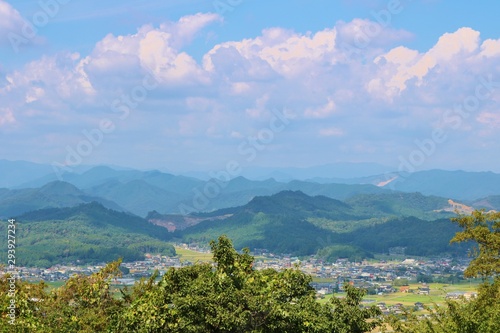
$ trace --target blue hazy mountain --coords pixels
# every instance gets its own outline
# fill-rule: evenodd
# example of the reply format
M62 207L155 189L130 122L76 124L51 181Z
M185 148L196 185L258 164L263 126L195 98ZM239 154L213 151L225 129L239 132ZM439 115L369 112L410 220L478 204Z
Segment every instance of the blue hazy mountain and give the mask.
M57 181L53 181L39 188L27 189L0 189L0 217L7 218L13 217L31 211L46 208L72 207L81 204L93 202L98 202L107 208L113 209L117 211L124 211L124 208L112 201L90 195L80 190L73 185L65 182Z
M473 200L483 198L492 195L500 195L500 175L492 172L477 172L455 171L433 170L427 170L404 175L402 174L398 176L391 182L383 187L386 188L406 192L419 192L426 195L434 195L453 199L466 200Z

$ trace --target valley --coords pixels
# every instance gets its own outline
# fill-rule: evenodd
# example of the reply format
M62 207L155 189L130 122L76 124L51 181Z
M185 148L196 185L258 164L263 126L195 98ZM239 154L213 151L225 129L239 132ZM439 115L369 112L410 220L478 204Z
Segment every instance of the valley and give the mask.
M0 189L0 216L2 220L15 217L18 222L20 264L28 266L48 266L56 264L96 263L122 258L126 261L140 259L145 253L158 251L164 254L174 254L173 243L196 244L205 248L209 241L224 234L231 238L238 249L248 247L252 251L266 250L272 253L296 256L316 256L332 262L340 258L359 261L401 248L407 256L465 256L469 247L463 245L450 245L449 240L459 228L449 220L457 213L469 214L475 208L495 209L499 207L496 195L487 191L470 200L459 200L463 195L454 172L435 171L436 176L456 182L457 191L452 198L432 194L432 187L436 180L431 172L422 172L427 178L417 177L420 188L429 193L407 192L388 187L396 180L378 186L364 182L373 182L379 176L345 179L335 178L336 182L304 180L278 181L273 179L251 180L240 176L223 182L219 195L204 198L200 196L207 180L161 172L111 168L106 166L90 167L78 173L62 174L63 180L55 180L52 173L41 176L48 169L35 165L25 165L29 173L20 177L19 163L2 161L3 169L26 181L31 174L35 178L9 188ZM468 173L466 179L496 184L497 174ZM194 199L207 200L202 209L181 214L178 207L192 205ZM411 180L413 176L407 177L414 190L417 183ZM0 230L7 226L2 223Z

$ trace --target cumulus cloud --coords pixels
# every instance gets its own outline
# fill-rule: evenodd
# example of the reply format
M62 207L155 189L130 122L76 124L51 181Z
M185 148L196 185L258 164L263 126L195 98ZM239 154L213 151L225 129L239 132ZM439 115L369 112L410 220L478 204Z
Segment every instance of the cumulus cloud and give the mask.
M56 110L63 105L76 105L83 100L96 93L86 74L82 69L79 62L80 56L76 53L61 53L54 57L47 57L28 63L22 71L16 71L6 75L6 85L0 88L0 95L9 96L9 100L17 107L23 103L34 104L47 108L48 112Z
M121 76L128 75L126 70L131 70L136 74L145 69L149 71L159 80L166 84L184 85L189 84L209 84L208 78L191 56L179 50L184 44L195 36L197 32L209 24L219 20L219 16L212 14L198 14L183 17L177 22L171 22L163 24L158 28L147 25L140 28L136 34L124 36L115 36L110 34L97 44L92 54L83 60L86 73L98 79L105 75L116 75Z
M9 34L15 33L19 34L25 24L25 21L17 10L4 0L0 0L0 45L7 45L9 42Z
M217 45L204 56L204 68L208 71L225 73L231 75L244 75L248 78L259 80L271 78L277 75L292 78L308 70L313 63L324 62L334 50L336 31L327 29L311 36L307 35L300 35L281 28L264 29L262 36L252 39L234 42L228 42Z
M481 45L481 49L480 56L482 56L486 58L496 57L500 57L500 39L498 40L486 39Z
M15 102L18 95L18 102L33 103L38 101L57 105L63 102L80 105L95 102L95 98L108 99L140 83L144 76L148 72L165 85L174 84L178 85L201 84L208 84L209 80L191 56L174 48L173 44L180 45L179 38L190 38L196 34L196 29L200 29L211 22L218 20L218 16L211 14L198 14L191 16L183 17L179 22L166 24L157 29L150 26L142 26L136 34L124 36L108 35L96 45L92 53L83 58L77 53L62 53L28 63L22 70L7 74L6 78L7 84L0 88L0 94L9 94L11 100Z
M441 75L451 74L455 75L462 75L474 66L482 67L480 63L483 57L500 57L500 40L486 40L480 45L480 33L468 27L463 27L452 33L444 33L432 48L426 52L422 53L403 47L397 47L378 57L374 61L378 67L378 76L370 81L369 92L379 94L381 90L386 89L388 97L394 97L407 88L408 81L417 86L429 83L424 78L437 73ZM448 75L447 80L453 82Z
M216 14L197 14L184 17L175 22L166 22L158 27L143 25L134 34L119 36L109 34L97 43L90 54L64 53L31 62L22 69L6 74L6 83L0 89L0 97L9 96L8 102L0 111L0 127L42 116L74 124L92 124L102 116L109 116L112 100L131 93L149 74L156 79L158 87L148 93L148 98L135 106L136 119L120 126L137 134L136 140L167 140L177 136L191 140L184 142L186 147L209 147L212 140L239 140L269 125L269 119L274 116L270 110L290 108L297 116L287 133L280 134L289 139L292 146L300 138L302 145L316 144L327 137L335 137L340 143L336 153L394 154L413 144L415 137L427 137L433 126L455 127L442 115L474 92L480 77L491 74L495 82L500 81L500 39L481 40L479 32L465 27L442 35L431 49L424 51L414 50L404 45L411 36L408 32L381 26L374 22L356 19L350 22L341 22L317 32L299 33L278 27L266 29L258 37L218 43L203 55L200 63L183 48L207 26L221 21ZM492 126L498 127L498 111L490 106L461 121L470 134ZM361 46L359 34L367 29L381 29ZM499 88L493 85L487 100L500 99ZM489 131L489 136L499 136L495 131Z

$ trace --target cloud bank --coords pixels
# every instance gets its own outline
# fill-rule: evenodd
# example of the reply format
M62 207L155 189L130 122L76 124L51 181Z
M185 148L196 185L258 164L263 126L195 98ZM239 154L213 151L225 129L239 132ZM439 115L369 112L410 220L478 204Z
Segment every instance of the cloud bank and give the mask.
M0 89L0 130L18 137L15 149L29 153L25 145L45 149L52 160L63 160L67 144L77 144L82 137L82 131L98 127L103 118L112 120L116 129L87 161L126 164L132 152L145 161L134 166L161 165L183 168L213 167L218 159L223 163L236 154L236 148L243 138L254 135L273 117L272 109L287 109L294 114L293 124L262 153L261 162L267 165L324 163L342 160L378 162L397 165L397 157L412 151L415 140L428 138L436 127L447 131L449 139L433 161L446 163L461 150L470 152L471 157L494 152L500 137L500 39L481 39L480 32L467 27L443 34L428 51L420 52L404 45L412 36L410 32L378 26L381 32L361 47L356 47L357 33L378 23L367 20L340 21L320 31L303 34L277 27L267 29L255 38L223 42L214 46L198 61L185 50L190 43L223 19L216 14L200 13L156 26L144 25L131 35L108 35L98 42L90 54L60 53L28 63L21 69L6 74ZM473 112L460 114L455 107L475 93L480 80L487 81L483 93L488 95ZM12 7L0 1L0 25L0 31L5 31L22 20ZM129 101L127 118L122 120L115 100L137 95L135 100ZM137 88L144 86L147 81L151 86L146 95ZM30 140L19 133L29 133ZM11 154L3 147L1 153ZM456 117L461 117L459 127Z

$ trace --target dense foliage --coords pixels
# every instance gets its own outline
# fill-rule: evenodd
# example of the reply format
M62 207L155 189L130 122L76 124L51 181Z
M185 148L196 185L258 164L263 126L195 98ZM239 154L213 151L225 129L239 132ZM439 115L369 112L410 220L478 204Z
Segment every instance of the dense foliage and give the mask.
M26 213L18 217L18 265L46 267L56 264L109 262L121 257L126 261L141 260L146 252L162 253L167 255L175 253L173 247L164 241L175 238L188 242L208 243L224 233L233 240L236 248L265 249L275 253L284 253L301 256L318 254L330 261L342 256L355 262L378 253L388 253L391 247L405 247L407 255L428 256L446 253L465 254L466 246L449 246L449 239L460 229L447 219L429 221L411 217L395 217L399 212L431 217L433 208L439 207L443 203L441 198L425 197L419 194L374 194L362 195L343 202L323 196L312 197L298 191L284 191L268 197L256 197L246 205L204 214L197 214L196 218L213 218L174 234L137 216L108 209L95 202L72 207L42 209ZM55 182L51 186L66 192L70 198L76 189L67 183ZM148 217L161 219L166 215L151 212ZM186 217L167 216L169 222ZM0 223L0 232L6 228L6 223ZM0 252L0 259L5 259L5 252ZM223 217L215 220L214 215ZM1 246L5 240L0 240Z
M500 240L498 228L500 213L485 213L477 210L472 216L460 216L453 220L463 229L453 238L453 242L474 241L479 245L477 251L472 253L475 257L466 272L468 276L483 276L484 282L480 287L476 298L446 301L445 306L426 307L427 316L409 310L397 315L382 316L378 307L364 308L360 306L364 292L346 284L344 298L333 297L326 305L316 301L314 290L310 287L311 277L294 268L277 271L272 269L258 270L253 269L253 259L246 250L238 254L227 237L221 236L217 242L211 241L214 264L201 264L180 268L172 268L160 278L156 275L136 283L132 291L124 290L121 297L114 297L110 289L113 278L120 275L119 261L109 264L101 271L90 276L74 276L61 287L48 292L43 282L35 285L15 280L16 298L15 321L13 326L9 322L10 287L12 283L8 274L0 279L0 306L1 311L0 332L191 332L195 333L216 332L306 332L353 333L370 332L374 330L407 333L461 332L468 333L496 333L500 331L500 293L499 258Z
M151 224L139 217L110 210L97 203L91 203L69 208L57 208L34 211L23 215L16 219L17 223L16 233L17 249L16 264L20 266L26 266L49 267L56 264L79 263L94 263L114 261L121 257L126 261L144 260L144 253L161 253L165 255L175 255L175 248L164 241L170 236L166 229ZM0 223L0 232L6 235L7 223ZM6 252L2 251L0 255L1 262L6 262L5 258ZM6 244L5 238L0 244Z
M448 219L424 220L414 217L396 217L404 213L437 218L443 214L431 212L447 201L441 198L425 197L419 194L377 194L365 195L343 202L323 196L311 197L301 192L284 191L272 196L255 198L245 206L227 209L197 216L213 217L231 214L231 217L221 220L208 220L184 230L178 234L186 242L208 242L222 234L226 234L233 240L236 247L263 248L275 253L286 253L299 256L315 254L328 246L340 246L350 251L343 251L347 258L354 260L371 257L376 253L388 253L391 247L405 247L407 255L426 256L448 253L462 255L466 253L466 246L450 246L449 240L460 229ZM336 256L325 255L332 259Z
M334 262L339 259L343 258L347 258L351 261L360 262L366 258L372 257L374 256L358 247L350 245L332 245L321 249L317 253L318 257L327 262Z
M491 212L485 213L482 211L475 211L472 215L468 216L463 215L453 219L463 230L458 232L452 240L452 242L457 242L474 241L478 245L471 254L474 258L470 265L465 272L465 276L472 277L480 276L485 277L500 274L500 212Z
M220 237L218 242L211 242L215 265L201 264L177 269L172 268L157 282L155 276L136 284L131 293L124 292L122 298L114 298L109 289L113 276L119 275L119 262L112 263L100 272L87 277L79 276L71 278L65 285L50 292L46 291L44 284L33 285L17 281L17 304L15 325L10 326L7 307L9 300L7 296L7 277L2 277L0 301L2 305L2 317L0 328L2 332L186 332L343 332L369 332L379 324L380 311L377 307L359 308L364 292L347 285L344 299L333 298L327 305L316 302L314 289L310 286L311 277L294 268L281 271L270 269L258 271L252 268L253 259L246 250L241 254L236 252L227 237Z
M414 313L406 313L403 320L398 317L390 317L388 320L397 333L428 333L441 332L450 333L454 332L469 333L500 333L500 212L492 212L476 211L471 215L462 215L452 219L463 229L452 238L452 242L460 242L473 241L478 244L478 248L471 254L474 258L465 272L465 276L474 277L482 276L484 280L478 291L478 296L469 300L447 300L445 306L440 307L436 305L427 308L429 316L425 318Z

